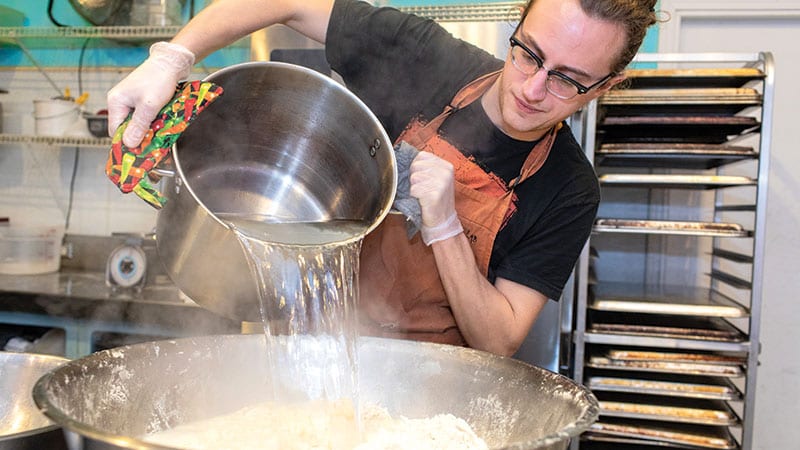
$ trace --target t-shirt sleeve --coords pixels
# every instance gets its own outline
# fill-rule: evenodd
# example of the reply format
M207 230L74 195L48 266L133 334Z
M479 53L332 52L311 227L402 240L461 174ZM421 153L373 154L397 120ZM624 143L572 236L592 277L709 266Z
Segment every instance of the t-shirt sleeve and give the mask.
M524 193L528 206L520 205L520 224L528 224L521 228L509 227L510 236L520 236L514 239L503 232L497 237L504 236L507 243L500 245L491 280L499 277L522 284L538 291L552 299L558 300L586 241L591 234L600 201L600 186L592 166L568 129L564 128L559 133L559 137L547 161L535 178L524 182L520 187Z
M495 270L495 276L522 284L538 291L552 299L558 300L582 249L591 232L599 202L598 190L584 188L577 192L572 190L571 194L560 196L559 204L550 209L541 217L502 261ZM589 178L584 181L596 187L596 180Z

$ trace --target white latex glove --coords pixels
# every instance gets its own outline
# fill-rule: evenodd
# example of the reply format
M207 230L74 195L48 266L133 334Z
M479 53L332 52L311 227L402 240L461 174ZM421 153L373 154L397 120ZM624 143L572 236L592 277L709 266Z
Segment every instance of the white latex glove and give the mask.
M418 199L421 207L422 219L421 236L426 245L453 237L464 231L455 209L454 180L454 170L452 164L429 152L421 151L412 162L410 168L410 195Z
M132 148L138 146L160 110L173 96L178 82L188 77L195 60L195 55L190 51L181 45L167 42L157 42L150 47L150 56L139 66L107 93L107 100L109 135L113 136L116 130L133 109L133 115L123 135L123 145Z

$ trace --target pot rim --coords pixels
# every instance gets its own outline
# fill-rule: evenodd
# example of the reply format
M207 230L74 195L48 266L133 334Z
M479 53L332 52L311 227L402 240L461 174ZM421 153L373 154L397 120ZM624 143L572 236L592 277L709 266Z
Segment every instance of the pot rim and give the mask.
M354 243L362 239L381 224L392 208L397 191L398 175L397 165L391 141L383 126L364 102L348 89L332 79L306 67L283 62L271 61L250 61L229 66L219 70L205 77L202 81L212 81L215 76L238 70L244 67L253 67L258 66L282 68L301 72L319 80L328 86L333 86L357 105L373 119L381 138L391 146L388 152L392 171L391 178L390 195L385 204L381 205L381 210L375 217L364 231L343 240L327 243L322 245L316 244L287 244L270 242L271 245L281 246L302 247L312 246L317 247L332 245L342 245ZM175 167L175 176L182 180L181 189L187 189L195 202L215 221L231 232L231 226L214 214L196 194L191 185L186 181L180 160L177 141L172 146L172 155Z

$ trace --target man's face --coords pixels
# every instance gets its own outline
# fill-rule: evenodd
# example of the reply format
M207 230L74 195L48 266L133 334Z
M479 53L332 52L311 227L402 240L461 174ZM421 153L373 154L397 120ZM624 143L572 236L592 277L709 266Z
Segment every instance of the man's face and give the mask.
M557 123L565 119L591 100L601 95L625 77L619 75L584 94L580 94L570 99L559 98L547 89L548 70L556 71L587 87L607 77L612 71L612 65L625 43L624 30L618 25L588 17L581 9L578 0L536 0L522 24L514 35L518 42L531 51L543 61L544 67L531 76L526 74L513 64L510 51L499 80L483 99L484 106L493 122L511 137L522 140L536 140ZM522 54L522 48L517 48L517 55Z

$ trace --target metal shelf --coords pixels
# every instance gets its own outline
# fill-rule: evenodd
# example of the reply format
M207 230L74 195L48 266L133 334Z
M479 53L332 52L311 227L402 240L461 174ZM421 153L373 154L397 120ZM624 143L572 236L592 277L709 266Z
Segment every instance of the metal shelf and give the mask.
M171 38L180 30L181 26L92 26L90 27L0 27L0 40L31 39L93 38L112 39L126 39L149 40Z
M168 40L175 36L183 25L172 25L170 26L96 26L74 27L0 27L0 46L4 45L42 49L53 48L75 48L81 45L83 39L91 39L100 41L106 46L137 46L163 40ZM249 47L249 38L246 37L226 47Z
M518 3L512 2L490 2L478 4L444 5L436 6L432 5L428 6L418 6L398 7L397 9L441 22L454 22L473 21L490 22L494 21L499 22L513 22L519 20L521 13Z
M145 41L172 38L184 25L174 25L172 26L97 26L75 27L0 27L0 42L7 40L13 41L17 39L40 39L87 38L118 40ZM441 22L461 22L465 21L500 22L513 22L519 19L520 15L519 5L514 2L491 2L493 3L454 5L428 6L409 6L396 8L402 11L414 14Z
M85 147L108 148L111 146L111 138L105 138L72 137L64 136L21 135L15 134L0 134L0 144L35 144L55 146L70 146Z

